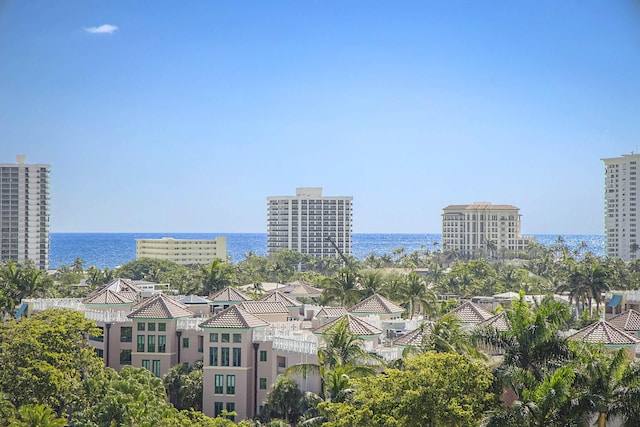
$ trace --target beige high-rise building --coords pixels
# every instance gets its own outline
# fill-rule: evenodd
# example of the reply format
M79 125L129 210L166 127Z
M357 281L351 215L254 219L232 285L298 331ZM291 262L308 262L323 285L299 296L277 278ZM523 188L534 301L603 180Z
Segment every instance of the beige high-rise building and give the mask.
M631 153L617 158L604 158L605 168L605 218L606 256L620 258L626 261L638 258L638 251L640 242L637 238L637 171L637 167L640 162L640 154Z
M33 261L39 269L45 270L49 267L49 179L50 165L42 164L25 164L26 157L18 154L16 164L0 164L0 261L7 261L11 260L19 262Z
M450 250L459 252L462 256L473 257L482 255L497 256L506 252L513 254L526 249L528 242L534 238L520 236L521 228L519 208L511 205L493 205L487 202L477 202L469 205L449 205L443 209L442 220L442 242L443 250Z
M267 197L267 254L269 255L283 249L290 249L319 258L339 257L338 253L334 247L332 241L344 255L350 255L352 251L352 197L342 196L322 196L322 187L297 188L295 196Z
M226 237L218 237L209 240L203 239L198 240L180 239L174 239L169 237L165 237L160 239L136 239L136 259L144 258L148 258L169 260L181 265L187 265L196 264L203 265L211 263L213 259L218 258L224 261L227 261L226 241Z

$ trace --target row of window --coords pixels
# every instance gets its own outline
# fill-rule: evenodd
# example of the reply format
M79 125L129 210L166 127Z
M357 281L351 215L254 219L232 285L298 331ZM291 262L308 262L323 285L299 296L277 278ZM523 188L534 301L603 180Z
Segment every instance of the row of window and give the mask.
M146 369L151 371L154 376L159 377L160 377L160 360L152 360L151 363L151 369L150 366L150 360L147 360L143 359L142 362L142 367Z
M148 335L146 339L147 349L146 351L150 353L156 353L156 335ZM166 335L158 335L157 348L157 353L166 353ZM137 335L137 352L145 352L145 335Z
M232 366L237 367L241 366L242 350L241 348L234 348L230 349L229 347L209 347L209 366Z
M242 336L241 334L217 333L210 333L209 340L209 342L216 342L229 343L230 341L231 336L233 341L233 343L241 343L242 341Z
M150 332L155 332L156 330L156 323L154 322L149 322L147 323L143 322L139 322L137 325L137 330L140 331L145 331L145 324L146 326L146 330ZM157 323L157 330L161 332L167 331L166 330L166 323L162 322L161 323Z
M214 380L214 394L225 394L224 387L224 375L220 374L216 374ZM226 375L226 395L235 395L235 387L236 383L235 379L236 375Z

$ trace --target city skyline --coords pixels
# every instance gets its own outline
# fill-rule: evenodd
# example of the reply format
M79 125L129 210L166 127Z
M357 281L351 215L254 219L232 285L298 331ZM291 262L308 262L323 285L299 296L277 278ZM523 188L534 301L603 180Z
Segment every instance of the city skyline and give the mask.
M518 206L523 217L522 234L604 234L604 168L601 159L638 151L640 83L635 73L640 67L640 4L630 0L604 4L594 1L497 3L475 4L471 2L372 4L285 2L273 4L156 2L153 6L117 1L99 4L71 1L8 2L0 6L0 48L4 60L0 66L0 163L11 163L17 154L26 154L29 163L51 165L50 232L266 232L264 197L288 193L295 187L323 187L326 194L353 196L353 233L440 233L442 209L447 205L486 202Z

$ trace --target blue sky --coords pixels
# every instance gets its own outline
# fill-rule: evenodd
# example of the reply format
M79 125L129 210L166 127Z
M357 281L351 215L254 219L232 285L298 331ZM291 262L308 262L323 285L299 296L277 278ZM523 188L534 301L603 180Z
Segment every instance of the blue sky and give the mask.
M419 233L440 232L443 206L484 201L520 207L524 234L603 234L603 164L600 159L640 150L640 0L436 1L89 1L0 1L0 163L14 163L16 154L26 154L29 163L51 163L51 232L266 232L266 196L293 195L297 186L322 186L326 195L354 196L354 233L394 232Z

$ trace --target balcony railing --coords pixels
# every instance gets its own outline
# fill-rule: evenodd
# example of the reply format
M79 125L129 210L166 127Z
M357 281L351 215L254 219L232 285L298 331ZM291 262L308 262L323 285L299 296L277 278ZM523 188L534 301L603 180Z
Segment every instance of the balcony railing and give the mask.
M207 319L199 318L178 318L176 326L177 330L194 330L199 331L202 329L198 325L204 322Z
M85 307L80 298L39 298L37 299L23 299L21 303L27 303L31 306L31 310L35 312L43 311L47 309L54 308L65 308L80 311L84 311Z
M115 323L130 322L131 320L126 316L130 313L126 311L106 311L84 310L85 318L98 322L109 323Z

